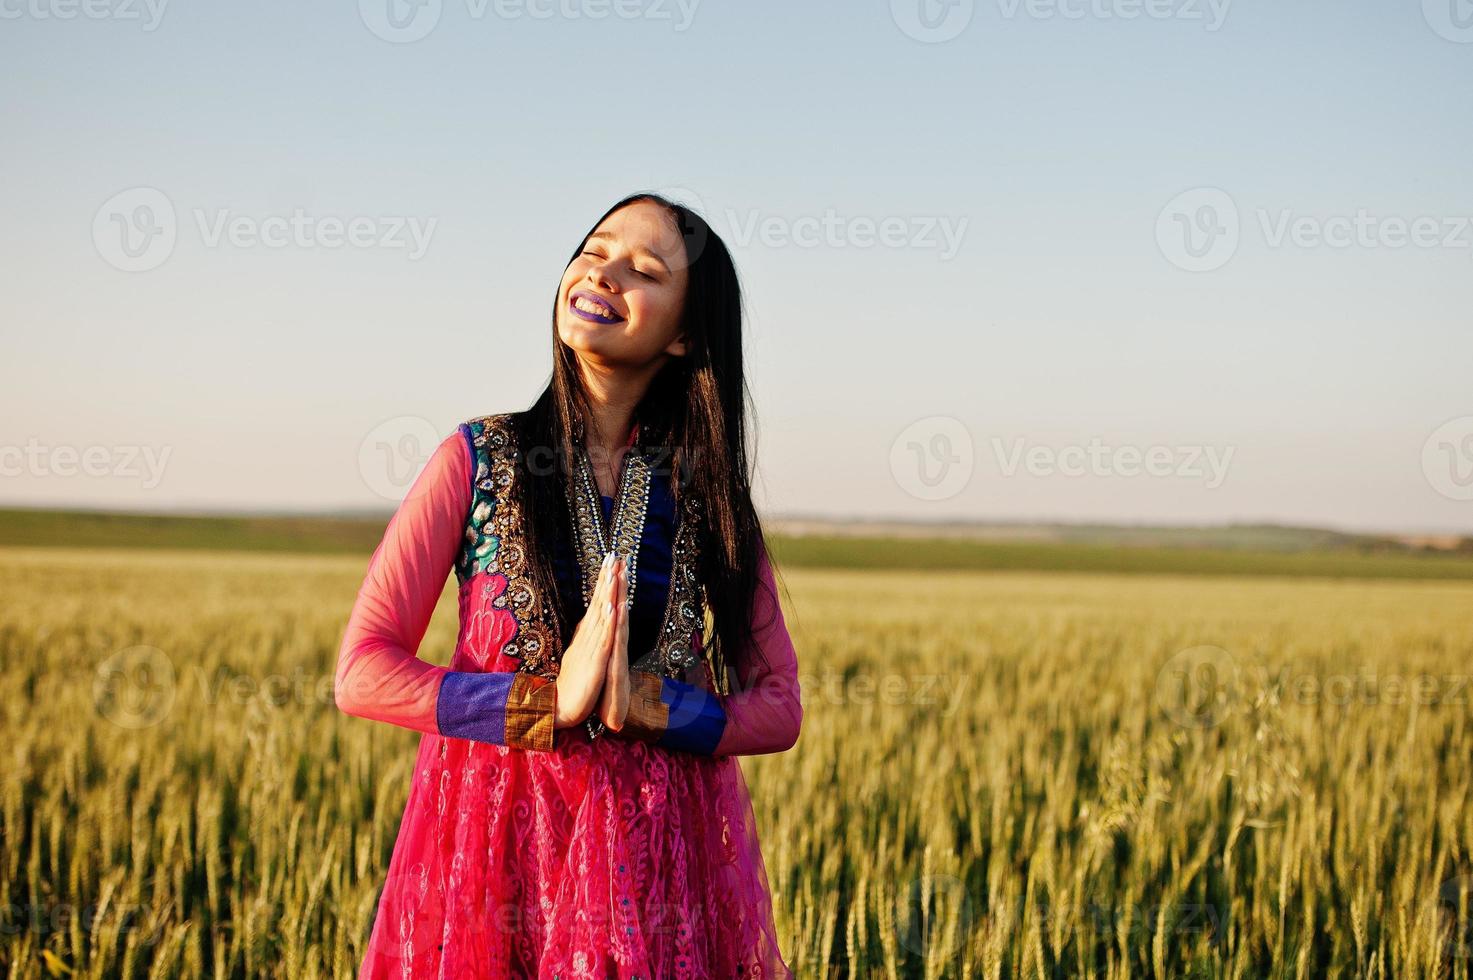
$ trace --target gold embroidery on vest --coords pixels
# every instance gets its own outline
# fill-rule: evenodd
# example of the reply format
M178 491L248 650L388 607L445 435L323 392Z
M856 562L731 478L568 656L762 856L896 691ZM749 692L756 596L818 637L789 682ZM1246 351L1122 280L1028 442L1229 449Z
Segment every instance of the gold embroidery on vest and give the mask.
M632 452L626 456L618 489L615 494L610 528L604 526L601 501L586 450L580 448L575 455L574 481L567 494L573 518L578 564L582 572L582 593L586 606L596 585L604 555L611 550L624 559L627 568L628 596L632 599L637 582L637 568L640 546L647 517L652 478L648 460Z
M704 591L699 582L699 548L700 503L693 495L687 494L680 498L672 554L672 566L666 608L655 648L631 667L690 682L689 671L701 663L702 657L691 645L697 631L704 631L705 613ZM717 663L711 663L711 680L717 691L726 693L725 671ZM709 659L712 651L703 645L704 655Z
M517 622L516 636L504 646L503 652L522 661L518 671L556 678L562 652L547 606L527 571L524 519L519 498L520 471L517 462L517 447L509 415L492 415L473 420L469 424L477 452L475 495L463 556L465 577L476 573L502 574L507 582L504 592L493 600L493 607L509 609Z

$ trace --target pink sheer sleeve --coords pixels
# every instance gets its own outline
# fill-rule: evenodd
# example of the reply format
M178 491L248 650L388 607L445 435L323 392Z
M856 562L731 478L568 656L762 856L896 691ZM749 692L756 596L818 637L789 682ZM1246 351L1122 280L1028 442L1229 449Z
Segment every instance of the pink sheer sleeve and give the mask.
M761 551L758 586L753 601L753 642L763 653L767 664L758 666L755 676L741 678L742 684L723 700L726 722L714 755L749 755L785 751L795 744L800 732L803 714L800 696L796 652L781 609L772 568L764 541Z
M552 749L556 684L545 678L516 672L464 672L434 665L416 655L461 543L471 499L472 459L464 425L440 443L389 523L372 557L344 632L335 670L335 704L346 713L423 732L542 750Z
M766 663L754 663L750 676L740 677L731 694L722 697L695 684L643 672L632 673L628 717L617 735L648 741L670 749L715 756L764 754L787 750L795 744L801 727L802 711L795 650L780 607L774 576L764 542L760 552L758 584L753 604L752 644L763 653Z

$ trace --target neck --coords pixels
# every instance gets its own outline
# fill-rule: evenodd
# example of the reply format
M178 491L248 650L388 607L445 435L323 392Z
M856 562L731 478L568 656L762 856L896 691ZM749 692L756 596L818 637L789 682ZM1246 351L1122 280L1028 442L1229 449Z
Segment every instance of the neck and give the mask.
M591 458L597 466L601 463L616 472L631 430L634 411L646 392L660 364L632 371L581 362L584 387L588 397L590 417L587 422L585 444Z

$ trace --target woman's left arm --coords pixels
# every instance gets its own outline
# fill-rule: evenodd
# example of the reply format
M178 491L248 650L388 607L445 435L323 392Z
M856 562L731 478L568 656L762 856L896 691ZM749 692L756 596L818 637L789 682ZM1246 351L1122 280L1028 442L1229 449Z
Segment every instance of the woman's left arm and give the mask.
M740 658L739 662L757 661L760 669L740 689L723 698L698 686L642 672L632 672L630 703L626 723L619 733L670 748L715 756L764 754L785 751L794 745L801 729L802 711L795 650L782 613L765 541L760 551L758 586L754 597L752 643L764 656Z

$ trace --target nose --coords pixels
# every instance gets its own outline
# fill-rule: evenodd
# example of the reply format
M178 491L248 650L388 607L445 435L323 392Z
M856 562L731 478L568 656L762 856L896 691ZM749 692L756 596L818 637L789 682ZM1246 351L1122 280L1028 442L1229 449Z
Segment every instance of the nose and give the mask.
M619 292L617 281L606 271L606 262L595 262L589 266L585 278L591 284L613 294Z

